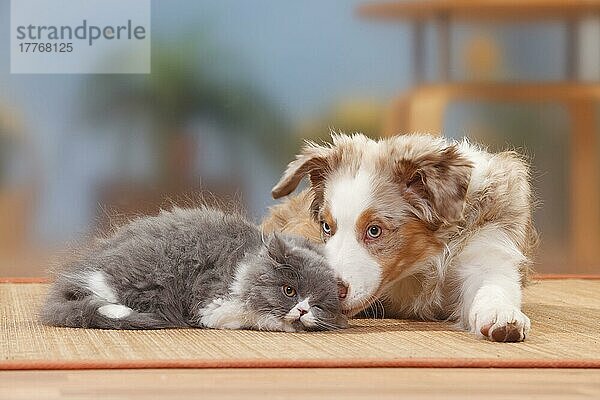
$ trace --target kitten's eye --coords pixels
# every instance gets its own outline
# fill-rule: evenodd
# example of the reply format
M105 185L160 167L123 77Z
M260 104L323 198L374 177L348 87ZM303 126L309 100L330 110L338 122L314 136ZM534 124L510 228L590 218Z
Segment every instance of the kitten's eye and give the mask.
M283 293L288 297L293 297L296 295L296 291L293 287L286 285L282 287L282 289Z
M323 221L321 222L322 228L322 230L325 235L331 235L331 228L329 224L327 222Z
M381 235L382 231L381 227L380 227L376 225L370 225L367 230L367 234L368 238L372 239L376 239Z

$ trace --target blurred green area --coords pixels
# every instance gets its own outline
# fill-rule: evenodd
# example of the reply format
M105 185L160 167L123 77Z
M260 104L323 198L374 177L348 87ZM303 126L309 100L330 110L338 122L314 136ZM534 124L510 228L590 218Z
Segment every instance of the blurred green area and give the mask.
M92 121L100 124L104 121L131 123L141 119L148 123L149 129L147 133L150 137L158 166L157 181L168 182L182 179L179 169L171 163L179 136L190 135L190 125L194 120L203 119L216 125L217 129L232 140L249 140L262 150L262 155L275 162L282 162L288 155L279 151L287 143L290 129L289 124L273 102L254 84L250 75L245 73L243 61L213 43L201 32L187 29L185 33L168 41L154 40L152 45L151 74L127 76L101 75L92 77L85 87L87 102L86 112Z

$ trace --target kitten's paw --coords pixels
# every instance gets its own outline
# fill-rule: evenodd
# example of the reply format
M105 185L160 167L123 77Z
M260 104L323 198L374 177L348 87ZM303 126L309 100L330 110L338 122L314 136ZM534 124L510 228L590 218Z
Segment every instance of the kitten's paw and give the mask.
M240 329L244 326L246 313L242 303L238 301L226 300L219 298L214 300L205 307L200 310L200 324L208 328L221 329Z
M106 317L114 319L119 319L124 318L130 315L133 311L132 309L126 306L119 304L110 304L99 307L97 310L100 314Z
M490 307L478 307L471 311L470 320L471 331L492 341L499 342L515 342L524 341L530 330L530 319L522 312L517 308L513 306L494 306Z

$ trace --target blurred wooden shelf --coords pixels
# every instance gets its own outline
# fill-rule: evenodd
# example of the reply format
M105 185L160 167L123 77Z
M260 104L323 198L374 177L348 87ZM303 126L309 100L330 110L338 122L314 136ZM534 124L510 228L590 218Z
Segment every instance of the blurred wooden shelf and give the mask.
M481 0L418 0L416 1L400 1L365 4L357 9L361 16L383 19L400 20L412 20L427 19L443 15L458 19L473 20L497 20L506 19L521 20L544 19L561 19L600 12L600 1L596 0Z
M548 102L557 101L600 99L600 83L592 82L533 82L525 81L523 82L468 82L422 85L412 90L424 96L436 96L445 95L454 98L478 98L496 101L544 101Z
M535 83L527 82L484 82L480 83L462 82L458 83L426 84L418 86L405 92L393 102L384 129L386 134L392 134L400 132L423 131L438 133L442 131L443 126L443 113L450 102L456 101L525 102L550 103L561 103L578 108L584 103L593 103L600 100L600 83L564 82L539 82Z

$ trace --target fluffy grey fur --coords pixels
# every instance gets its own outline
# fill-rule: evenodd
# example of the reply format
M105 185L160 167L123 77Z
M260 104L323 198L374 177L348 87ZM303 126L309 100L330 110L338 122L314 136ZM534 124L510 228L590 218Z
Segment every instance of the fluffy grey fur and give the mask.
M203 207L191 209L176 208L171 211L162 211L158 216L138 218L119 228L109 237L96 240L77 260L58 272L39 317L43 323L57 326L114 329L151 329L175 327L197 327L293 331L342 328L347 323L341 312L335 277L321 253L321 247L299 237L270 234L263 238L259 229L238 214L226 214L216 209ZM122 317L100 312L99 308L107 306L126 311ZM298 316L296 308L304 299L308 299L309 308Z

